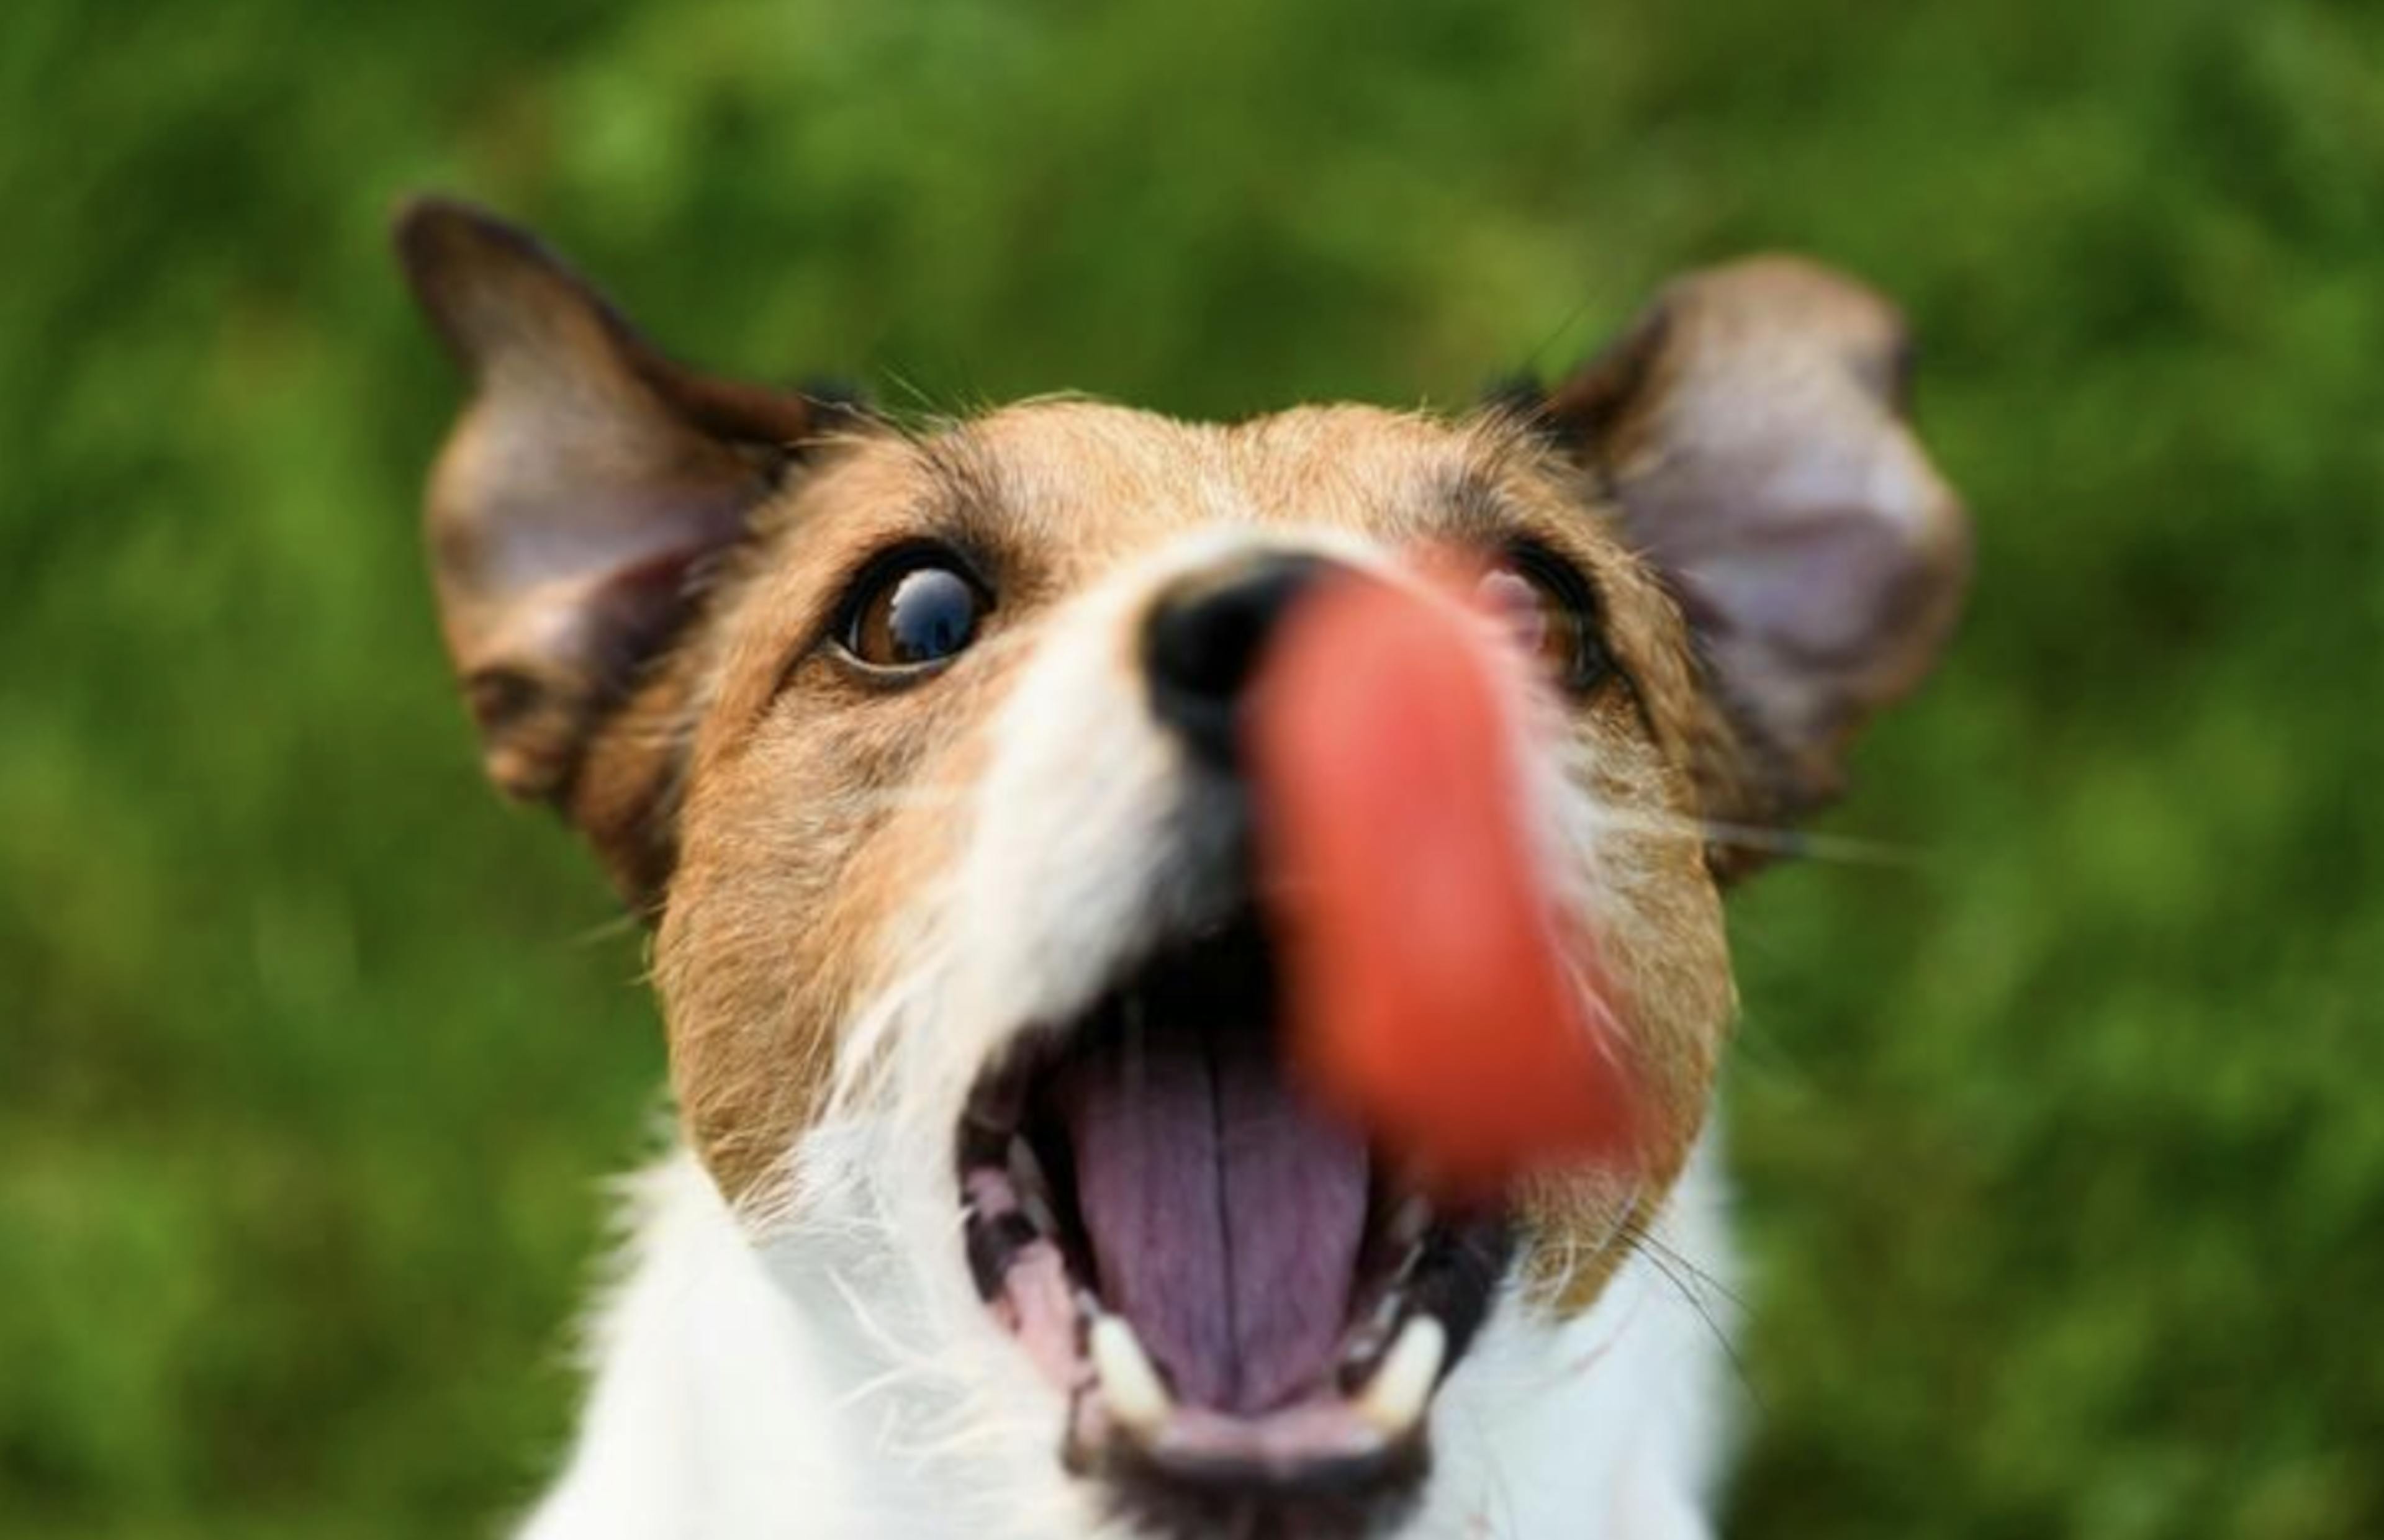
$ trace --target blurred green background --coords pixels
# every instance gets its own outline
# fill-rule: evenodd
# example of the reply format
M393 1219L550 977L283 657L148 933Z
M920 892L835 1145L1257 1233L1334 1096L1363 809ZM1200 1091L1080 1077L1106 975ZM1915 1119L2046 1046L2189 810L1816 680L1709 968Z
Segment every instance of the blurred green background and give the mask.
M771 379L841 370L899 401L956 405L1074 387L1185 413L1237 416L1313 396L1459 403L1493 376L1583 353L1672 269L1758 246L1799 246L1867 274L1906 303L1922 339L1921 420L1980 525L1976 604L1940 682L1868 744L1856 799L1827 826L1905 853L1777 871L1743 896L1737 924L1747 1017L1730 1104L1751 1259L1742 1365L1754 1410L1729 1529L1757 1536L2358 1536L2384 1530L2384 8L2346 3L1476 4L726 3L96 6L16 0L0 27L0 1529L26 1535L457 1535L527 1497L567 1424L566 1323L602 1227L599 1176L648 1149L662 1061L636 938L564 832L485 791L442 669L416 546L415 492L455 393L386 260L383 217L402 189L448 186L536 222L682 354Z

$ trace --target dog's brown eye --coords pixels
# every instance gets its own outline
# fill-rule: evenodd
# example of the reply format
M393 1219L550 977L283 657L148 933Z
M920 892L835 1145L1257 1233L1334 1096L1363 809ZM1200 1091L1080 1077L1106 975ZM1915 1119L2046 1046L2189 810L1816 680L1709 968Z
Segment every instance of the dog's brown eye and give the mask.
M863 664L887 669L916 668L941 662L960 652L975 640L988 602L979 585L959 566L931 552L925 552L864 578L852 598L839 640L846 652Z
M1509 627L1521 649L1538 659L1552 679L1568 691L1584 692L1604 677L1611 666L1599 634L1597 611L1587 582L1571 567L1535 550L1514 552L1480 579L1475 592L1483 608Z

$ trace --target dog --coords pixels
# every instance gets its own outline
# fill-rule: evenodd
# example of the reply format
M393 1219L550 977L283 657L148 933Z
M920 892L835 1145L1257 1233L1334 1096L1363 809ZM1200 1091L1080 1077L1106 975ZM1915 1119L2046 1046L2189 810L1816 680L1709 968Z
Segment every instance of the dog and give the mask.
M1608 348L1548 389L1519 384L1460 416L1314 405L1216 427L1062 396L943 422L896 421L847 396L731 383L674 363L533 237L470 205L429 197L400 210L394 239L410 286L472 389L428 480L428 545L445 642L495 785L562 811L649 931L677 1116L675 1149L635 1182L627 1257L592 1323L592 1381L573 1453L523 1531L535 1540L667 1536L1675 1537L1705 1535L1732 1426L1721 1284L1732 1275L1710 1107L1735 1002L1720 900L1841 790L1849 742L1932 665L1956 620L1971 565L1967 515L1906 425L1909 354L1899 313L1869 289L1806 259L1763 255L1680 278ZM1538 664L1524 737L1537 842L1631 1002L1626 1045L1649 1109L1636 1164L1533 1173L1487 1204L1439 1206L1322 1121L1269 1035L1280 989L1235 722L1267 645L1324 573L1411 584L1430 552L1464 551L1531 617ZM1253 1154L1212 1135L1228 1094L1276 1136Z

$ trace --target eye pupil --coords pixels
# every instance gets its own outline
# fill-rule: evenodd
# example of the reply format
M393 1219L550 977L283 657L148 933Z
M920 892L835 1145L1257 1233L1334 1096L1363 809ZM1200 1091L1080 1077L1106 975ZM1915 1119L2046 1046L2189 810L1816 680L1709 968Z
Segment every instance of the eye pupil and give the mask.
M907 575L893 587L888 607L887 629L901 663L925 662L950 655L966 644L975 627L975 599L964 581L945 569L925 569Z
M847 649L863 663L887 668L916 667L950 658L974 641L985 605L977 585L951 567L931 564L913 566L880 580L857 609L846 640Z

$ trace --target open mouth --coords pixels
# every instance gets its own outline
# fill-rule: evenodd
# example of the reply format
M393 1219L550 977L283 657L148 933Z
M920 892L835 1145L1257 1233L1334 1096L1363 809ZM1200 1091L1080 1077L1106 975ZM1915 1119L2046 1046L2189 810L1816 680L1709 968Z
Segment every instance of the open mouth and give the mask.
M1277 981L1272 950L1255 913L1147 961L1078 1019L1037 1032L978 1080L958 1135L969 1264L987 1306L1071 1399L1064 1456L1073 1469L1104 1477L1122 1509L1161 1534L1364 1535L1394 1519L1413 1501L1428 1462L1426 1415L1433 1393L1481 1327L1510 1254L1509 1228L1499 1212L1441 1213L1296 1086L1276 1044Z

